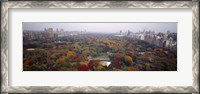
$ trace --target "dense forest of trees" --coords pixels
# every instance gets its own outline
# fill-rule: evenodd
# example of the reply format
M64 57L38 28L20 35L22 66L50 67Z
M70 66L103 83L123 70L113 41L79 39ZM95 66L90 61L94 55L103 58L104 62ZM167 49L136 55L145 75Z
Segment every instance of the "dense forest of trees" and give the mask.
M140 40L133 39L129 37L118 37L110 35L98 34L86 34L86 35L62 37L64 38L36 40L38 39L32 40L24 40L23 47L23 70L26 71L177 71L177 56L176 52L171 51L171 50L155 46L144 41ZM105 65L103 61L94 58L110 58L110 65Z

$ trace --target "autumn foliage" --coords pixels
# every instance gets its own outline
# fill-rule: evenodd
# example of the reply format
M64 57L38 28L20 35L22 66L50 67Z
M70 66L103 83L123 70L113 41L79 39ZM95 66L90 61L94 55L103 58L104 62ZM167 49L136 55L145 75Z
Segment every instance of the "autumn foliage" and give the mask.
M176 52L160 47L155 46L143 41L139 40L132 39L128 37L115 37L108 35L107 36L103 35L94 35L86 35L76 36L59 39L65 41L62 43L54 43L58 40L51 39L37 40L32 41L26 40L23 45L24 45L23 54L23 70L26 71L173 71L177 70L177 56ZM37 47L30 51L26 51L30 47ZM102 60L105 58L110 60Z
M66 55L67 58L72 58L74 56L74 52L72 51L68 51Z
M78 70L81 71L88 71L89 69L90 68L86 65L84 64L80 64L82 65L79 65Z
M127 65L131 65L133 62L132 58L130 56L126 55L124 57L125 62L129 64Z

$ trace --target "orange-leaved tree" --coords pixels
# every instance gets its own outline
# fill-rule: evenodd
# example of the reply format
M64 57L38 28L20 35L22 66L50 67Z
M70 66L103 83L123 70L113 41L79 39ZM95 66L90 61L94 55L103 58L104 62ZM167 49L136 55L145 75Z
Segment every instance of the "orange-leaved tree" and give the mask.
M66 55L67 58L72 58L74 56L74 52L72 51L68 51Z
M127 55L126 54L124 58L125 62L126 62L130 64L134 63L133 62L132 58L129 56Z
M59 60L59 62L65 62L65 58L64 57L60 57Z

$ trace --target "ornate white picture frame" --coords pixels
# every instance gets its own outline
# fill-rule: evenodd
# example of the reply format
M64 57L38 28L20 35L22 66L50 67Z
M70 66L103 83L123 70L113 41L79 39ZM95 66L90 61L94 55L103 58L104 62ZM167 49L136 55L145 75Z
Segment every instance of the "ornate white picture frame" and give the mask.
M76 1L41 1L43 2L35 1L4 1L3 3L2 1L1 14L1 40L2 38L1 45L1 77L2 81L1 88L1 93L74 93L78 92L89 93L159 93L199 93L199 8L198 1L170 1L172 2L166 1L159 2L147 1L93 1L84 1L80 2ZM8 42L9 36L9 14L8 10L12 8L191 8L192 10L192 65L192 77L193 85L191 86L9 86L9 51L8 49L9 45L9 40Z

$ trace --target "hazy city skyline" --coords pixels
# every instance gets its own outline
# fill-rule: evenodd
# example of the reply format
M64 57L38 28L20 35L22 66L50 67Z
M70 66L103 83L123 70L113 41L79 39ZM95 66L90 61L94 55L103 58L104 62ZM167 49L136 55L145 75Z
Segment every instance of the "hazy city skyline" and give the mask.
M119 23L85 23L66 23L62 22L58 23L48 22L24 22L23 21L22 26L23 31L29 30L38 31L44 31L45 28L53 28L54 31L62 29L64 29L64 31L81 31L94 32L111 33L115 33L121 31L119 30L125 31L129 30L133 32L136 32L146 30L148 31L149 30L157 32L167 32L168 30L172 32L177 32L177 23L175 22L165 22L157 23L159 22L153 23Z

